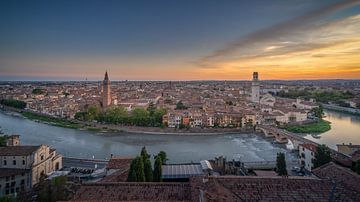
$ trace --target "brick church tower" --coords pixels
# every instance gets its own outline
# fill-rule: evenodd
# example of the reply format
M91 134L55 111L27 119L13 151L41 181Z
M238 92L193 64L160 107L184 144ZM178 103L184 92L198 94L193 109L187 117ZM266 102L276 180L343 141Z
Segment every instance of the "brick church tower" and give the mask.
M105 108L106 108L111 105L111 101L110 86L110 82L107 71L106 70L104 81L103 79L102 86L102 107Z

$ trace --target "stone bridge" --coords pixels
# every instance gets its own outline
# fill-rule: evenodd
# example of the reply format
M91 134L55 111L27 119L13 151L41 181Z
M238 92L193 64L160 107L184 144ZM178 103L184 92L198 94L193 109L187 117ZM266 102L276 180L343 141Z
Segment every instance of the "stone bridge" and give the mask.
M257 129L263 132L266 138L267 137L274 137L278 143L285 144L291 141L294 146L295 149L298 149L299 145L299 144L308 143L313 144L314 142L310 140L304 138L294 133L289 132L283 129L281 129L271 126L263 125L259 125L258 124Z
M257 125L256 129L261 131L264 133L265 137L274 137L276 140L276 142L284 144L288 143L290 140L293 145L295 147L293 148L298 150L300 144L312 144L316 146L320 144L313 141L307 139L295 133L290 132L283 129L277 128L273 126L265 125ZM334 159L340 163L345 164L351 163L351 157L341 153L335 150L330 148L332 157Z

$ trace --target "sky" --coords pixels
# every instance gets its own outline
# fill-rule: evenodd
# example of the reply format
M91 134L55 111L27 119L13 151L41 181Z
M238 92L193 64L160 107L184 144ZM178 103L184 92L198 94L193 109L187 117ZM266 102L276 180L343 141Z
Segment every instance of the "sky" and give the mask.
M360 0L246 0L128 0L101 1L87 0L57 1L52 0L42 1L35 0L31 1L3 0L0 4L0 80L86 80L102 80L106 69L111 80L250 80L254 71L258 71L260 79L282 79L286 80L301 79L360 79Z

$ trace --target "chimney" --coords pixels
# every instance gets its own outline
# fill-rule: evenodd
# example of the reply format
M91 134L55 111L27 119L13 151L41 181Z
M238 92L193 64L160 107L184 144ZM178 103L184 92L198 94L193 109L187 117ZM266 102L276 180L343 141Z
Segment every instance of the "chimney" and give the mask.
M14 134L10 136L9 136L7 140L7 146L19 146L20 144L20 135L16 135Z

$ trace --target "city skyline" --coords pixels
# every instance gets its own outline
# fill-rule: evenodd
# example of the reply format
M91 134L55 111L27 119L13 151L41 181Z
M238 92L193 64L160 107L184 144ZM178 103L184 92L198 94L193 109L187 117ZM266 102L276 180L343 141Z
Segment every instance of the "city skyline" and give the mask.
M277 1L273 2L263 1L252 2L240 1L176 1L170 2L164 1L146 2L148 1L127 2L109 1L43 2L39 1L30 3L17 1L1 2L0 9L1 13L0 24L3 30L0 34L0 80L86 80L101 80L104 71L108 69L112 80L251 80L249 76L254 71L262 72L260 80L340 79L360 79L360 1L333 1Z

